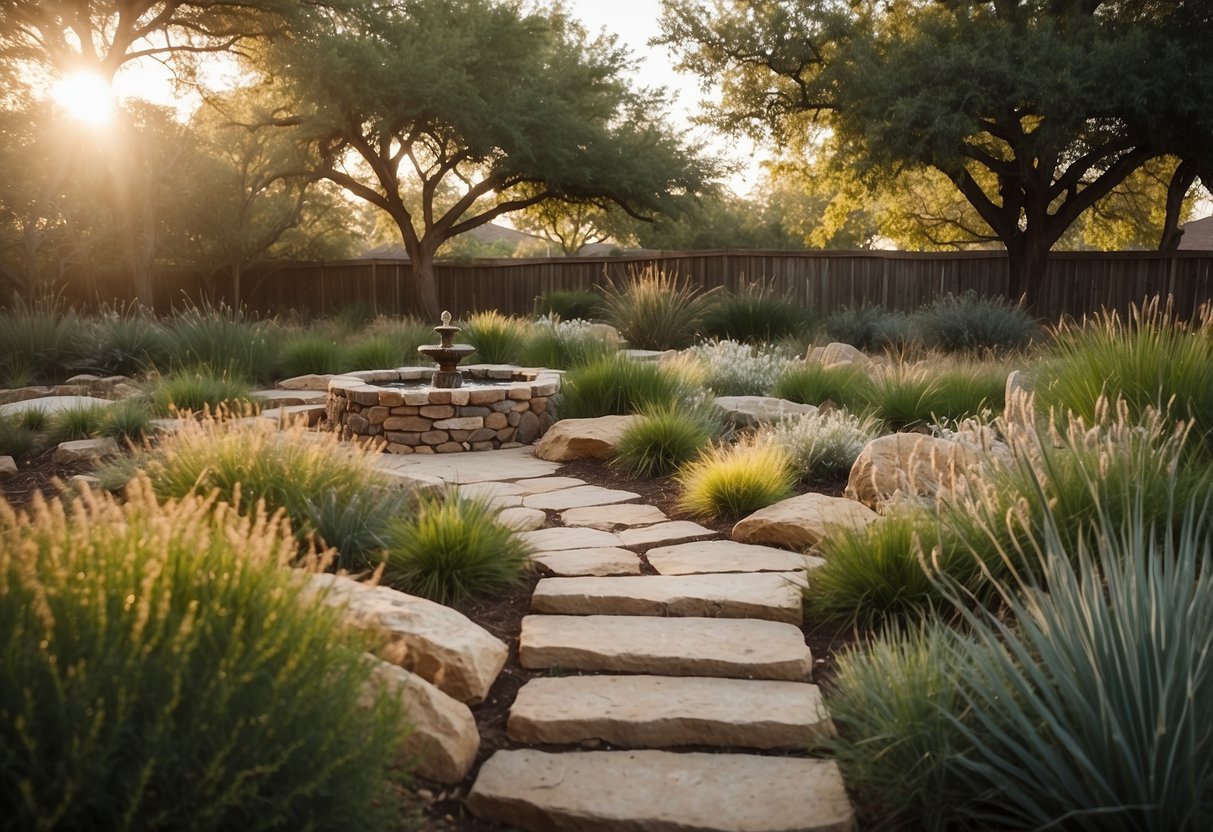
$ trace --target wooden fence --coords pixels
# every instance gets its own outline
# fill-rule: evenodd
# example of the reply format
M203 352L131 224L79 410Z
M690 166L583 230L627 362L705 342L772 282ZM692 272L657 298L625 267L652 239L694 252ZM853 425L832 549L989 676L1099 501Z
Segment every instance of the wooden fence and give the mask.
M984 296L1006 296L1008 284L1006 252L920 253L890 252L725 251L659 252L617 257L496 260L439 264L435 267L440 303L456 315L493 308L508 314L530 314L537 296L555 289L586 289L654 266L707 288L721 286L734 291L758 281L798 304L825 314L841 307L873 304L907 311L945 294L972 291ZM1058 252L1051 255L1047 274L1034 311L1040 318L1053 321L1066 314L1077 317L1106 308L1124 311L1154 294L1173 297L1177 314L1190 318L1202 304L1213 301L1213 252L1115 252ZM265 266L246 277L242 301L254 310L268 313L294 310L313 315L328 314L354 303L366 304L383 313L406 314L416 311L407 261L362 260L324 263L290 263Z

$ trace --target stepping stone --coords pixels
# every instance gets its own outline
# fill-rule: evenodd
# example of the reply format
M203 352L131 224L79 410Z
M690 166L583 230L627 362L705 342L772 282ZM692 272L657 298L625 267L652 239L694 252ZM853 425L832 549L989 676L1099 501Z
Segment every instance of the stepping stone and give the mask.
M732 530L731 538L739 543L771 544L804 550L814 546L833 529L840 528L858 530L878 519L878 515L868 507L854 500L815 493L807 493L775 503L759 510L736 523Z
M534 552L544 552L607 547L620 547L622 543L618 536L612 533L599 530L583 528L549 528L526 533L521 536Z
M458 490L459 495L469 499L481 499L488 500L499 497L516 496L521 494L522 489L513 483L497 482L492 481L459 485Z
M573 744L595 739L625 748L664 748L688 745L804 751L833 730L818 687L809 683L691 677L598 675L534 678L521 688L509 712L507 731L513 741L530 744Z
M561 522L566 526L579 526L611 531L624 527L647 526L668 521L667 515L655 506L625 503L613 505L574 508L564 511L561 515Z
M536 459L530 446L523 447L473 453L430 455L408 454L380 454L375 459L376 466L385 469L405 470L437 477L448 483L462 484L544 477L551 474L560 467L559 463Z
M708 618L750 618L799 624L802 619L804 576L799 573L750 573L676 576L597 577L546 578L539 581L532 596L531 609L534 613L579 615L686 616Z
M688 618L662 618L635 616L566 616L530 615L523 618L518 658L523 667L537 669L557 667L570 670L623 673L650 673L674 676L714 676L731 678L809 681L812 668L812 655L799 628L791 624L751 619Z
M553 476L518 480L514 483L523 489L518 493L525 495L538 494L556 490L567 489L586 484L584 480L578 478Z
M571 488L523 497L523 505L531 508L557 510L561 510L579 507L608 505L638 498L638 494L633 492L606 488L592 485L585 485Z
M525 507L508 507L501 510L497 516L497 522L517 532L526 532L542 528L546 520L546 514L540 510L524 508Z
M854 814L835 760L732 754L682 753L648 750L549 753L531 749L497 751L485 762L467 799L468 808L479 818L529 830L615 830L671 832L846 832L854 828Z
M715 536L715 532L696 523L688 521L670 521L643 528L628 529L621 531L619 535L625 546L636 548L659 544L664 544L704 537Z
M547 552L531 555L531 560L540 566L543 571L562 577L585 576L608 576L639 575L641 571L641 563L638 555L626 549L615 547L597 548Z
M650 549L645 555L649 563L660 575L683 575L713 573L759 572L771 571L786 572L816 568L826 562L821 558L772 547L738 543L727 540L714 540Z

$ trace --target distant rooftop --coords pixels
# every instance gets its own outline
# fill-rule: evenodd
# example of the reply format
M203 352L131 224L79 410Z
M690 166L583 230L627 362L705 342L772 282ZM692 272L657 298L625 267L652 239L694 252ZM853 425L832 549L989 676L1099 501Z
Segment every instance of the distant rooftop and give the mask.
M1192 250L1213 251L1213 214L1208 217L1188 222L1181 226L1184 232L1180 240L1179 249L1184 250Z

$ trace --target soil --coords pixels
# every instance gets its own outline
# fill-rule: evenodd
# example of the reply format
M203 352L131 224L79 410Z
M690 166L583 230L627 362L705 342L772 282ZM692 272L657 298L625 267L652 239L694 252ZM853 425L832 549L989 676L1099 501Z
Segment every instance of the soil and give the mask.
M398 793L406 812L413 816L421 829L448 832L486 832L503 829L499 825L478 821L463 807L463 800L474 782L480 766L496 750L520 747L505 735L509 708L521 687L532 678L550 672L524 669L517 660L521 620L528 613L530 597L540 575L532 575L509 592L492 598L471 600L455 608L508 644L509 657L486 702L471 707L481 735L479 754L468 778L453 787L416 778ZM642 501L657 506L672 519L693 519L677 508L678 488L670 477L636 481L600 461L569 462L554 475L576 477L590 484L638 492ZM19 460L19 473L0 482L0 492L13 507L27 506L39 493L49 497L58 494L69 477L87 470L83 467L56 465L50 450ZM835 657L858 638L854 632L831 622L808 621L801 627L815 659L814 682L828 688L835 669ZM845 485L845 480L799 486L795 493L817 492L839 497ZM699 521L704 526L727 537L732 527L731 521ZM650 574L656 574L642 557L642 570ZM547 512L551 524L558 522L558 512ZM591 743L586 748L609 749L607 744Z

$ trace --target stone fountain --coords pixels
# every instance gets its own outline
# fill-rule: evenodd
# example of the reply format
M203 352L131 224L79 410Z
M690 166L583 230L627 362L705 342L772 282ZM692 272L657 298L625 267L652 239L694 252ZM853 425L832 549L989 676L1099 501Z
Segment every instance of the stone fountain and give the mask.
M453 344L453 338L460 331L459 327L451 325L451 315L449 311L444 311L441 316L441 325L434 327L434 331L439 335L440 343L436 345L423 345L418 347L418 352L427 356L437 363L440 368L433 375L431 383L435 389L453 389L463 387L463 376L457 365L474 350L474 346L464 344Z

